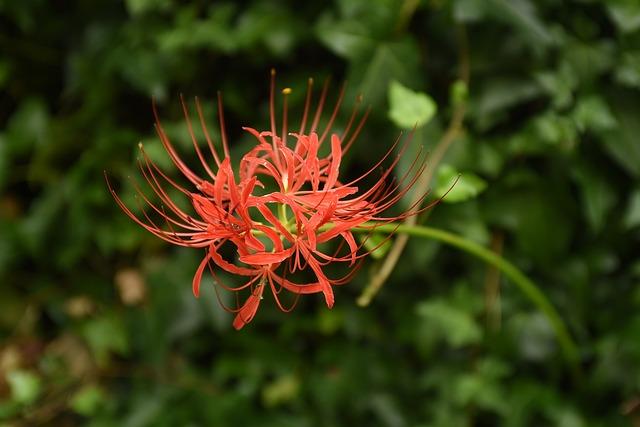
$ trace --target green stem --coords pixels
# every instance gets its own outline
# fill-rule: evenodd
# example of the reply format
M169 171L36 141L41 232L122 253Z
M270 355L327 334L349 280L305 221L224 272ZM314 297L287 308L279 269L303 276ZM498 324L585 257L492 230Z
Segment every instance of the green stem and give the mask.
M375 232L388 233L393 232L440 241L469 253L496 267L516 285L524 294L548 319L555 333L563 354L572 367L574 374L578 379L581 375L578 363L579 358L577 346L573 341L564 322L555 308L536 284L522 273L519 269L507 260L488 249L474 242L453 233L429 227L413 225L382 224L378 225L371 223L359 228L355 228L351 231L366 233L371 231L371 226L375 227ZM363 293L364 298L368 297Z
M282 224L286 227L288 222L286 207L287 206L283 203L279 205L278 213L279 215L279 219Z

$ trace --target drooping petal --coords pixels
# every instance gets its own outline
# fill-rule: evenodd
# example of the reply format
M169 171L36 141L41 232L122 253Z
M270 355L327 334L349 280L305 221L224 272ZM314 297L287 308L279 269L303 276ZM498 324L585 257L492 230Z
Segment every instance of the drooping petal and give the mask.
M268 265L280 263L289 257L292 251L290 248L289 249L283 250L279 252L263 252L240 256L239 259L243 263L251 265Z
M320 288L325 298L326 303L328 308L332 308L334 304L335 300L332 288L330 283L317 261L309 251L305 248L303 249L303 253L310 267L313 271L317 277Z
M350 266L354 264L356 260L356 255L358 250L358 246L355 241L353 234L349 231L345 231L339 234L344 238L348 245L350 249L351 261Z
M213 249L210 252L210 257L218 266L222 268L226 271L230 273L245 276L254 276L259 273L253 269L242 267L237 266L226 261Z
M264 289L264 285L262 283L255 287L251 294L247 299L244 305L240 309L237 314L233 322L233 327L238 331L253 319L256 313L260 303L262 299L262 294Z
M210 258L209 251L201 262L194 276L192 286L193 293L195 297L199 297L201 281L203 273L208 264Z

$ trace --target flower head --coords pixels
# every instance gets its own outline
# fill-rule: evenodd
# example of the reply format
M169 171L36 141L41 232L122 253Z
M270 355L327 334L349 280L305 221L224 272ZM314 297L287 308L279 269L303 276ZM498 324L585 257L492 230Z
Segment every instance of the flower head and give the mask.
M275 73L272 71L270 89L270 129L262 131L247 127L242 128L256 139L255 146L240 159L238 173L233 171L225 128L221 95L217 97L221 153L208 132L201 106L197 98L195 104L206 148L197 139L186 103L181 99L188 131L204 175L195 173L180 156L162 127L154 105L157 133L170 159L190 184L184 187L152 162L141 143L140 171L156 197L150 197L136 185L137 192L147 208L137 214L126 205L107 182L116 202L128 216L151 233L173 244L204 249L205 255L195 273L192 285L194 295L198 296L203 275L207 270L213 276L218 288L235 293L238 306L225 308L236 313L234 328L240 329L253 319L268 288L280 310L290 311L301 294L322 293L328 307L334 305L333 287L347 283L356 271L361 258L367 254L354 236L355 228L375 230L375 224L391 222L416 213L416 208L389 218L383 213L397 203L415 182L425 167L419 155L404 176L395 179L392 175L406 144L393 159L389 159L399 144L400 137L375 166L363 175L351 181L343 181L340 176L341 161L360 133L369 112L359 115L360 98L358 98L349 120L341 134L332 130L343 100L344 87L340 92L326 125L319 127L327 96L328 84L324 85L316 105L312 112L313 80L309 80L305 104L299 127L291 132L288 128L288 88L282 90L283 106L280 130L276 125L275 93ZM390 164L371 188L363 191L359 185L386 161ZM226 286L216 272L217 268L246 279L240 286ZM342 278L328 277L325 266L343 262L351 270ZM190 202L192 210L188 212L171 199L169 188L182 193ZM281 301L283 289L296 297L288 308ZM312 279L294 281L292 275ZM327 143L328 150L321 149Z

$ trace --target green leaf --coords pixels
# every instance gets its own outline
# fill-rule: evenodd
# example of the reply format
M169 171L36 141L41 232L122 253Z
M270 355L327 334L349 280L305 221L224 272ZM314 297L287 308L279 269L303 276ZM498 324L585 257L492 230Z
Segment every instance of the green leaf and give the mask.
M582 42L572 41L566 45L561 67L560 72L570 74L572 78L578 82L584 87L588 87L590 82L594 82L596 78L610 71L617 61L616 47L610 40L603 40L595 42ZM569 76L564 76L565 79Z
M573 100L573 93L579 83L576 73L567 62L563 62L557 70L540 72L534 75L537 81L553 100L553 106L557 109L563 109L570 105Z
M265 386L262 391L262 399L266 407L271 407L283 404L292 400L299 394L300 382L298 378L291 374L287 374L280 377Z
M130 52L129 56L134 55L137 60L127 64L127 66L122 68L121 72L124 78L134 87L143 93L161 99L167 98L167 84L166 79L167 75L166 70L174 66L173 59L168 53L144 50ZM127 61L123 57L122 62Z
M316 322L318 330L322 333L326 335L332 335L337 332L341 331L345 323L344 312L337 308L330 310L319 310L317 315Z
M596 131L605 131L613 128L618 124L608 105L602 97L595 95L579 99L572 113L572 116L579 131L583 131L587 130Z
M499 192L492 192L487 195L486 203L483 208L483 215L492 223L513 231L516 244L525 256L529 257L539 264L556 265L558 258L566 255L576 225L572 212L575 205L573 192L566 182L553 180L542 180L530 174L531 179L536 179L535 185L522 183L509 190L503 189ZM528 179L529 170L524 176L524 171L512 170L512 179ZM550 224L553 224L553 233L549 233ZM548 191L551 187L555 191Z
M190 8L182 8L175 18L175 23L157 37L158 44L161 51L167 51L172 54L188 49L202 48L229 53L235 52L239 46L239 36L232 26L232 20L236 11L235 5L231 3L218 3L209 10L209 15L204 19L198 19L195 12Z
M136 400L132 406L132 410L129 411L126 416L118 425L124 427L142 427L154 425L161 425L160 420L166 418L167 408L169 407L167 401L169 394L168 390L161 388L152 393L147 392L143 395L138 394Z
M610 0L606 2L607 10L612 19L620 30L625 33L630 33L640 29L640 3L636 0Z
M132 15L138 15L155 10L158 11L166 10L170 4L169 0L126 0L125 2L128 12Z
M289 53L299 40L298 34L300 27L299 22L291 17L291 11L275 2L257 2L244 11L238 21L235 31L239 46L244 49L256 47L265 48L275 56L283 57Z
M628 228L632 228L640 225L640 189L636 189L631 195L628 204L625 214L624 219L624 225Z
M628 172L636 177L640 177L640 145L637 138L640 133L640 121L637 120L640 115L640 109L636 101L631 99L625 94L621 94L617 100L612 106L616 119L619 125L603 134L604 147L619 164Z
M633 52L625 52L623 55L621 60L616 69L615 77L617 82L623 85L637 89L640 88L640 51L635 51Z
M486 81L480 87L480 93L471 98L473 116L481 129L487 129L504 119L508 118L507 110L541 96L543 93L541 85L534 81L521 78L500 77Z
M571 408L560 408L552 412L552 416L555 425L566 427L585 427L588 425L585 419L582 415Z
M437 107L435 101L425 93L421 92L415 92L395 80L390 82L388 93L389 102L390 106L389 111L389 117L398 127L406 129L420 128L431 120L437 111Z
M514 317L508 328L512 330L513 335L517 337L520 350L523 357L529 360L542 361L553 357L556 351L556 343L554 337L554 332L548 318L540 313L525 314L523 313Z
M573 149L578 141L577 136L576 126L574 122L571 118L552 112L546 112L535 118L532 123L534 132L539 140L551 145L555 145L568 150Z
M95 385L88 385L77 391L70 401L70 406L72 410L81 415L89 416L95 413L103 403L105 400L105 396L103 391Z
M536 49L547 46L553 42L552 38L545 23L539 19L536 7L536 3L529 0L456 0L453 4L453 13L455 20L463 22L473 22L491 18L513 28Z
M482 337L482 331L478 325L469 313L440 300L421 302L417 308L417 313L429 323L436 328L446 341L453 347L458 347L479 342Z
M487 183L481 178L471 172L460 173L452 166L448 164L442 164L437 173L435 193L435 197L442 197L444 202L451 203L462 202L474 198L487 188Z
M15 416L20 413L21 408L20 404L11 400L4 399L0 401L0 427L14 427L14 425L4 423L1 421Z
M537 5L529 0L486 0L490 14L506 24L514 27L535 47L539 48L550 44L553 40L548 29L538 16L536 6Z
M481 408L492 410L501 413L506 413L510 408L505 399L506 390L501 385L501 380L508 375L509 369L507 365L495 359L487 358L483 358L474 369L472 373L467 373L460 376L454 383L456 401L465 406L472 404Z
M487 9L485 0L455 0L453 3L453 15L456 21L463 22L473 22L482 19L486 14Z
M353 20L348 20L336 22L330 15L324 15L319 19L316 29L316 33L320 41L333 52L341 57L348 59L352 59L362 58L365 54L370 54L376 44L376 40L373 40L367 28L361 22Z
M35 146L44 146L49 140L48 136L49 126L49 116L45 102L39 98L27 98L21 102L18 109L10 118L5 135L7 145L9 153L16 155L22 155L30 150Z
M15 370L6 374L6 379L10 387L12 399L17 403L26 404L32 403L37 399L41 392L42 388L42 383L40 378L33 372L21 370Z
M84 325L82 332L94 354L98 363L103 364L107 362L111 352L123 355L127 353L129 348L128 336L123 323L121 319L114 314L102 316L91 320Z
M613 186L609 181L607 175L598 166L585 164L578 167L576 171L576 177L580 187L587 218L593 230L597 232L601 230L605 223L609 213L614 206L617 200L616 193Z
M382 425L393 427L400 427L408 425L406 416L403 412L395 396L391 392L383 393L374 393L369 400L368 404L375 415L376 419L380 421Z
M397 41L378 43L372 54L361 60L353 62L347 79L360 84L354 87L358 94L363 94L367 102L373 107L381 107L388 94L390 82L395 79L409 85L413 84L417 85L420 81L421 65L419 61L420 51L416 41L408 37L404 37ZM416 123L411 123L411 128Z
M336 0L337 11L333 8L328 8L327 10L341 17L342 19L356 21L362 23L367 29L371 36L379 40L387 39L388 35L393 32L394 26L397 22L399 11L397 0Z

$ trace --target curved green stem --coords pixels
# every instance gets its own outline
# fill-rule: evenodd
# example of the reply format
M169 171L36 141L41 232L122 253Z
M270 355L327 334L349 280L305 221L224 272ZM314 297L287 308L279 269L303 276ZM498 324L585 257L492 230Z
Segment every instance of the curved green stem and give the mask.
M376 224L372 223L365 226L353 229L352 231L366 233L371 231L373 226L376 232L387 233L400 233L439 241L455 247L475 256L496 267L516 285L524 294L548 319L555 333L563 354L572 367L576 378L580 377L578 362L579 358L578 349L571 337L565 324L557 311L537 285L522 273L519 269L507 260L488 249L474 242L453 233L425 226L412 226L392 224ZM364 298L368 298L366 294L362 294Z

